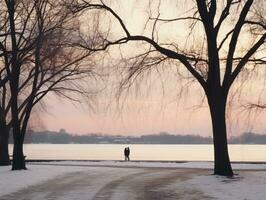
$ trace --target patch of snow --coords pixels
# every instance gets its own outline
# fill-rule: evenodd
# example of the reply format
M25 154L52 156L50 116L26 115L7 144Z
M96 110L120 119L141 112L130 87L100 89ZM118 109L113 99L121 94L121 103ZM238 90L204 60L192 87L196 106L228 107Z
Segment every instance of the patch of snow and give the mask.
M266 181L266 172L242 172L241 177L237 177L232 179L216 176L196 176L189 180L184 182L183 185L188 185L193 188L200 190L209 196L215 198L219 200L230 200L234 199L243 200L265 200L266 193L265 189Z
M11 171L9 166L0 167L0 196L14 192L15 192L23 188L43 182L54 178L54 177L68 173L81 171L88 170L83 167L74 167L55 166L57 167L41 165L43 166L35 166L31 165L33 166L28 166L28 170L19 170Z

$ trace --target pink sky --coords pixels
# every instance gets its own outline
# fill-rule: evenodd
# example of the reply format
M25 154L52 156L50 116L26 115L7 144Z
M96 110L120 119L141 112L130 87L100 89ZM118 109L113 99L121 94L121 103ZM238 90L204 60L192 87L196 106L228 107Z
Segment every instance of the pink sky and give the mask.
M175 99L175 93L177 80L167 76L165 96L161 99L162 93L157 91L158 86L151 87L151 97L147 97L137 98L133 96L129 96L125 104L125 109L121 112L117 110L114 103L107 107L109 103L115 101L110 95L104 95L98 99L98 111L92 114L85 105L80 106L58 100L49 95L47 110L49 112L42 114L41 119L45 129L54 130L58 130L64 127L68 132L80 134L98 132L112 134L137 135L155 133L163 131L178 134L198 134L207 136L211 136L211 125L208 108L205 101L204 107L200 109L192 109L191 107L196 105L200 102L199 93L200 89L198 88L191 92L186 99L182 99L182 103L177 107ZM142 33L145 23L143 18L147 18L147 7L149 0L142 4L136 4L135 0L121 2L113 5L117 12L121 15L130 31L134 33ZM266 125L265 121L266 115L266 111L257 116L257 113L252 113L258 118L249 122L240 110L230 109L228 113L228 127L229 135L237 135L245 131L251 130L258 133L266 133ZM182 42L186 33L184 24L179 24L175 30L172 23L169 27L164 26L160 27L160 39L170 42L174 37L174 42L178 39L178 45L182 46ZM162 1L160 13L160 17L167 16L164 18L174 18L178 14L191 7L191 4L181 5L181 9L173 1ZM246 100L255 100L257 95L261 88L259 87L261 83L256 84L251 87L247 86L244 91L253 91ZM120 29L113 30L113 34L119 34ZM130 48L126 50L127 54L131 54ZM239 104L238 99L234 103ZM199 32L197 36L201 36Z
M208 108L206 107L196 109L186 106L178 106L174 103L169 104L162 108L162 101L149 101L151 100L144 101L128 100L126 104L125 108L122 112L112 106L107 109L106 105L94 113L90 112L89 107L74 105L72 103L60 101L51 97L49 105L48 112L42 114L41 120L43 125L41 129L53 130L57 131L62 128L66 129L68 132L76 134L97 133L131 135L139 135L163 132L164 131L175 134L197 134L207 136L211 136L211 123ZM265 121L266 113L261 113L256 120L251 120L251 124L248 124L246 118L244 120L238 111L237 113L228 119L228 135L238 135L245 131L253 131L259 133L266 133L266 128Z

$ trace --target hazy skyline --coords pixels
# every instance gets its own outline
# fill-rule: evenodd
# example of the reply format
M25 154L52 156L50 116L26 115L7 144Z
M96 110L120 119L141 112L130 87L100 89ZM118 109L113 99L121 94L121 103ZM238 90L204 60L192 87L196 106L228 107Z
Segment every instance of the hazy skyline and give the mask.
M97 133L113 134L132 135L138 135L165 132L176 134L197 134L205 136L212 136L211 123L208 109L206 106L201 108L193 108L188 105L183 107L174 102L164 106L162 101L142 100L136 100L128 99L125 108L122 112L116 109L116 105L111 106L107 106L107 102L103 103L103 107L94 113L91 112L87 106L72 105L73 103L61 101L55 97L47 108L47 113L42 113L41 121L42 121L41 129L53 130L57 131L62 128L66 129L68 132L76 134ZM250 124L245 123L241 124L237 121L242 119L238 115L238 119L231 117L228 121L228 131L229 135L238 135L245 131L251 130L257 133L266 134L266 127L264 120L266 116L265 113L261 113L256 120L252 120ZM132 106L130 108L126 106Z

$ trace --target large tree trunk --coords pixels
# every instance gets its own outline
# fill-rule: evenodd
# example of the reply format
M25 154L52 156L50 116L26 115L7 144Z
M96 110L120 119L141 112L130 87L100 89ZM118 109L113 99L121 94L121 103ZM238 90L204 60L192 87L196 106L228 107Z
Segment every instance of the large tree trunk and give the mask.
M17 103L18 99L18 78L12 81L14 82L10 84L11 92L11 104L12 122L13 136L14 142L13 153L12 170L19 170L26 169L25 162L25 158L23 152L23 148L24 134L22 134L20 126L19 116L18 105Z
M21 132L15 132L15 131L13 132L14 142L13 155L12 170L26 170L25 159L23 152L23 141L24 139L20 133Z
M8 146L9 136L9 132L7 127L4 121L1 120L0 125L0 166L3 166L10 165L9 153Z
M19 170L26 169L25 162L25 158L23 153L23 149L24 133L23 135L20 129L20 123L18 118L17 99L17 92L15 87L14 91L10 91L14 93L13 97L12 95L11 98L11 102L12 120L13 136L14 142L13 153L12 170Z
M211 115L213 132L214 152L214 174L218 175L227 176L233 176L233 172L232 170L228 152L227 136L226 123L226 119L225 115L226 111L226 104L227 94L223 94L223 92L220 92L216 90L216 92L211 95L208 96L208 101Z
M11 69L12 70L8 71L10 88L11 95L10 99L11 103L11 116L12 120L11 124L12 124L14 142L13 155L12 170L17 170L26 169L25 165L25 161L23 153L23 145L24 135L21 134L21 130L19 116L19 109L18 102L19 86L21 65L22 63L18 60L19 56L18 57L19 47L17 42L16 31L16 21L15 17L16 9L16 1L12 0L7 3L8 7L9 23L10 27L11 43L12 48L11 61Z

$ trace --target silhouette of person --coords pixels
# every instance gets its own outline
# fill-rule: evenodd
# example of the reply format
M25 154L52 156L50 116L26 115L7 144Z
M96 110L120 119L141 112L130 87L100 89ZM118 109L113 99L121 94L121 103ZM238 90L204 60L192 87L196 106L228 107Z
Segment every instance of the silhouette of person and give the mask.
M129 155L130 155L130 151L129 147L126 147L124 150L125 161L129 161L130 160Z
M129 154L130 156L130 149L131 148L127 147L128 153L128 157L127 155L128 161L130 161Z

